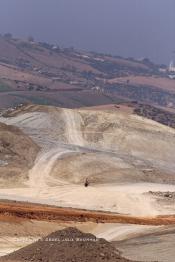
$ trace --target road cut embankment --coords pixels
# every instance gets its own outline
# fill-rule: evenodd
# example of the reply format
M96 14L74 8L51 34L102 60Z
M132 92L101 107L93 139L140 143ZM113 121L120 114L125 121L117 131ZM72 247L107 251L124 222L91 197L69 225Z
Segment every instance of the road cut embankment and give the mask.
M175 225L175 215L160 216L150 217L140 217L125 215L114 213L97 211L81 210L82 209L64 208L37 204L18 202L2 201L0 204L0 220L4 220L15 218L13 219L26 220L51 221L57 221L66 222L70 221L81 222L90 221L100 223L117 223L130 224L149 225L153 225L157 226L164 225Z

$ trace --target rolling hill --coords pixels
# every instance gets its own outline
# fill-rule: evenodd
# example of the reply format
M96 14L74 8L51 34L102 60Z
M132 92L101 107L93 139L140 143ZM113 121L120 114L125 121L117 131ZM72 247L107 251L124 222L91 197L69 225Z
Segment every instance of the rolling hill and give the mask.
M53 105L63 107L75 108L85 106L91 106L112 104L134 100L143 103L170 108L174 108L175 100L175 81L168 78L168 73L160 73L159 66L154 64L146 59L139 61L129 58L128 59L90 52L80 51L70 48L60 48L54 45L4 37L0 36L0 107L5 108L22 103L31 103Z
M174 161L175 147L175 80L168 78L168 72L162 72L159 65L155 65L147 59L139 61L133 59L76 50L72 48L61 48L55 45L1 36L0 41L0 227L0 256L16 251L11 255L1 258L0 261L51 261L69 254L68 249L74 254L74 248L78 248L78 244L64 243L53 243L48 248L56 247L46 258L48 243L37 242L38 238L48 236L59 236L66 233L85 235L79 231L72 229L57 231L72 226L114 243L116 249L106 242L107 251L117 252L117 257L106 253L105 257L95 250L93 254L97 256L96 261L129 261L123 257L139 261L174 261L174 241L175 207L175 165ZM76 257L89 245L81 243L79 251L75 252ZM118 246L123 255L118 254ZM87 260L92 260L91 253ZM65 246L65 254L61 253Z

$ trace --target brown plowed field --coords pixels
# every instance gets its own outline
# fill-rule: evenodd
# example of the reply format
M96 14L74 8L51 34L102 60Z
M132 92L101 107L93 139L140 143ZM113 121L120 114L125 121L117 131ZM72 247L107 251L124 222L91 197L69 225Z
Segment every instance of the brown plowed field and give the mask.
M117 214L115 213L95 211L84 210L69 208L63 208L43 205L28 203L16 202L2 201L0 204L0 220L2 221L10 219L10 220L14 219L14 221L22 219L22 220L31 219L40 221L44 220L45 221L59 221L63 222L72 221L81 222L88 221L106 223L118 223L129 224L152 225L171 225L175 224L175 215L152 217L137 217Z

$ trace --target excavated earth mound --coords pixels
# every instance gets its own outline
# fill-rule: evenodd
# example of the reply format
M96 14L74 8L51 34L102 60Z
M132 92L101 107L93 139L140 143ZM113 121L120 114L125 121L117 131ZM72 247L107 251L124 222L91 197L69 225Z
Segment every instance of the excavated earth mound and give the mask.
M175 213L175 206L173 202L168 206L157 201L157 196L146 194L150 191L175 192L175 164L174 160L175 150L175 131L174 129L136 115L120 111L75 109L73 110L69 109L46 106L27 105L10 111L3 114L0 118L0 122L17 127L41 148L34 164L26 176L24 171L22 175L19 173L19 183L21 183L21 176L26 178L25 184L19 187L11 183L12 180L7 181L6 186L0 191L0 198L21 201L29 201L35 203L54 205L61 207L70 207L82 209L108 211L127 215L138 216L148 216L167 215ZM85 189L84 184L87 179L89 182L89 187Z
M55 232L33 244L0 259L0 262L24 262L28 261L39 262L39 261L46 262L93 262L124 262L131 261L121 257L118 251L109 243L103 239L97 239L94 235L90 234L86 234L74 228L68 228L63 230Z

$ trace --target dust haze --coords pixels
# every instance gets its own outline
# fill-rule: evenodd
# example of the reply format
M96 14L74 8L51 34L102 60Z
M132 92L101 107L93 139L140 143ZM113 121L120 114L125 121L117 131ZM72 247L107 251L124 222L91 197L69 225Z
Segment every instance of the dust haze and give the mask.
M79 49L109 53L126 57L142 58L147 57L158 63L169 63L173 56L175 37L175 15L174 17L175 4L174 0L123 0L67 0L29 0L0 0L0 33L10 32L19 37L25 37L29 35L34 36L37 40L60 44L67 47L72 46Z

